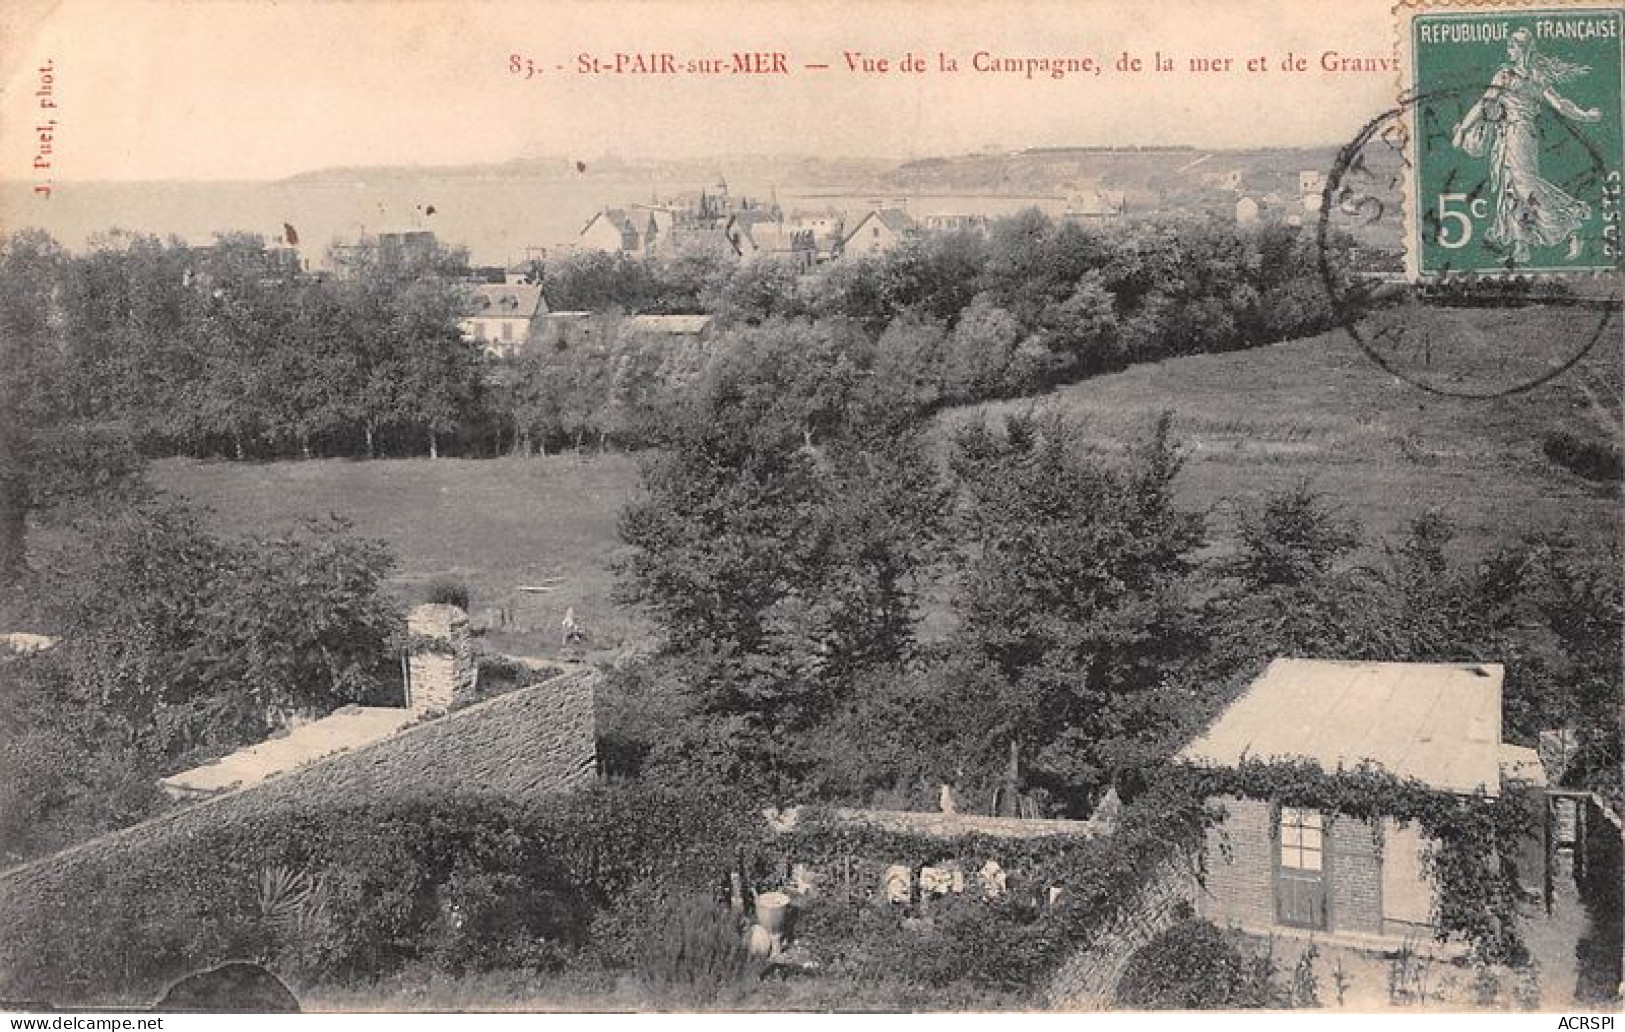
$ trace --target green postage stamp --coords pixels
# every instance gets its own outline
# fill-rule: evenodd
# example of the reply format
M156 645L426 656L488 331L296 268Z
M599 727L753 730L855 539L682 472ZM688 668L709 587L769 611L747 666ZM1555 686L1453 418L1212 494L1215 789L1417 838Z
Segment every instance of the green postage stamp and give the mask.
M1406 249L1411 275L1430 278L1461 274L1600 272L1620 268L1625 135L1622 131L1622 67L1625 63L1625 8L1616 3L1424 3L1399 9L1402 81L1410 117Z

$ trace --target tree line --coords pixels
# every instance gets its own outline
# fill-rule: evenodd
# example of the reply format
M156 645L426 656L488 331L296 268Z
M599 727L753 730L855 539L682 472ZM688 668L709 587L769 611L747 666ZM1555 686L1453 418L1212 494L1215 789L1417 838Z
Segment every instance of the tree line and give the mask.
M1255 345L1321 330L1331 318L1305 235L1290 226L1247 228L1213 220L1145 221L1098 229L1056 222L1034 210L994 222L988 232L922 235L887 253L836 263L809 277L772 261L741 265L728 253L698 242L651 260L584 252L547 263L542 274L551 309L596 311L608 327L590 340L530 348L514 360L493 360L459 334L458 321L470 312L467 253L441 247L404 262L372 241L330 252L331 273L310 276L252 234L225 233L206 249L146 235L110 232L73 254L40 230L22 230L0 240L0 329L6 375L0 379L0 578L18 568L25 517L70 482L98 479L112 455L182 455L260 460L293 457L525 453L592 442L638 447L657 439L661 413L710 353L615 328L617 313L709 313L725 336L787 319L841 325L876 356L864 374L896 385L895 400L923 413L950 404L1025 394L1139 361Z
M373 245L334 249L330 274L313 276L280 261L252 234L226 233L207 249L126 232L105 234L74 255L39 231L22 231L3 242L9 305L55 353L50 373L62 404L77 418L123 422L151 453L263 458L314 455L438 454L445 444L472 455L490 450L493 432L515 431L532 440L570 432L568 412L640 405L653 389L646 376L607 376L602 370L638 363L636 345L615 339L570 361L599 368L597 378L541 354L498 377L478 348L462 340L456 323L469 312L466 253L445 249L403 265ZM810 277L769 261L746 264L701 242L649 260L587 252L544 264L543 293L554 311L711 314L722 327L759 324L775 316L851 320L876 340L885 337L893 359L876 373L910 379L924 405L1020 394L1136 361L1247 346L1317 331L1330 317L1305 237L1293 227L1244 228L1216 221L1145 222L1095 231L1055 222L1035 210L995 222L986 236L968 232L921 236L891 252L835 264ZM625 414L601 413L592 429L626 438L636 435ZM561 396L539 407L537 393Z

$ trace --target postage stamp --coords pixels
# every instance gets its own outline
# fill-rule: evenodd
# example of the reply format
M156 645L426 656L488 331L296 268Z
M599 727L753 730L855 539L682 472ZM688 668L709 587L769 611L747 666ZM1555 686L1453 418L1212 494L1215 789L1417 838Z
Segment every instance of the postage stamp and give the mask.
M1408 109L1409 169L1406 246L1408 270L1413 277L1436 278L1459 274L1604 272L1621 266L1621 181L1625 176L1625 146L1622 142L1622 67L1625 63L1625 10L1617 5L1482 2L1422 3L1398 8L1401 82Z

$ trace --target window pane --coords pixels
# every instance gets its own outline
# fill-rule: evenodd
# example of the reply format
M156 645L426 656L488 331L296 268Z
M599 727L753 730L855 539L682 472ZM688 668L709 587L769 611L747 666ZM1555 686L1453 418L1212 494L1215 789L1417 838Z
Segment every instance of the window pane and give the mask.
M1300 851L1295 847L1289 846L1283 844L1281 848L1281 864L1283 868L1298 869L1300 866L1298 859Z
M1299 862L1295 865L1300 869L1315 871L1321 870L1322 862L1321 852L1305 850L1300 853Z
M1313 828L1304 828L1299 833L1301 836L1301 844L1306 848L1318 850L1322 848L1322 833L1319 829Z
M1322 827L1322 815L1317 811L1300 811L1301 818L1300 821L1304 826L1318 829Z

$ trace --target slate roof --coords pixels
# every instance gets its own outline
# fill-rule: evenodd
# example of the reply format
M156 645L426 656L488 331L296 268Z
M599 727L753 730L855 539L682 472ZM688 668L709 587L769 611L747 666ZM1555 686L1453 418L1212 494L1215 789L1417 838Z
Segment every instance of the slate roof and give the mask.
M873 216L894 232L901 234L914 229L916 225L915 220L905 211L898 208L881 208L873 211Z
M1504 671L1500 665L1367 662L1279 658L1234 702L1205 734L1184 748L1180 758L1204 766L1234 766L1245 757L1263 760L1296 758L1312 760L1328 771L1369 761L1402 778L1415 778L1438 790L1467 794L1481 788L1493 795L1499 793L1502 752L1501 712Z
M546 312L541 286L525 284L480 284L473 287L473 308L469 318L508 317L530 319L540 312Z
M900 236L908 234L918 228L918 223L903 209L892 207L874 209L860 219L843 238L846 243L851 243L860 235L872 219L878 221L893 233Z

